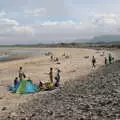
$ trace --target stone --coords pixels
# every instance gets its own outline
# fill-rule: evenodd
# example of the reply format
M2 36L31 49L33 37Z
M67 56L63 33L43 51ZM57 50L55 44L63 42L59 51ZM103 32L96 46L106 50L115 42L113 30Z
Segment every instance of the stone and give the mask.
M33 117L36 116L35 112L34 114L33 112L31 116Z
M7 107L2 107L1 110L3 111L7 110Z
M48 111L49 115L53 115L53 111Z
M28 120L24 117L19 120Z

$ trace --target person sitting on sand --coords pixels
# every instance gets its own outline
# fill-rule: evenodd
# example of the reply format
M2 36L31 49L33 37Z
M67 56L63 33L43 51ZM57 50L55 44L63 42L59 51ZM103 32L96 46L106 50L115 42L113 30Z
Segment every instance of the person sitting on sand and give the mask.
M92 67L95 68L96 67L95 63L96 65L96 60L94 56L93 55L92 62Z
M18 78L17 76L14 80L14 85L15 87L18 83Z
M56 82L55 83L55 87L59 87L60 77L60 70L58 68L57 73L55 77Z
M43 84L40 80L39 84L39 88L42 89L43 88Z
M18 73L19 71L19 77L20 81L24 79L22 78L25 78L26 77L23 71L23 69L24 68L20 67Z
M50 82L53 83L53 68L50 68L49 76L50 78Z
M60 61L59 60L58 56L57 58L56 56L56 62Z

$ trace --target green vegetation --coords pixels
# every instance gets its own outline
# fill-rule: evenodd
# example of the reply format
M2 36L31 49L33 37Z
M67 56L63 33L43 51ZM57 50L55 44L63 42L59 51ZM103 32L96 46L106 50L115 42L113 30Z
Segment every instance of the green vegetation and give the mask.
M91 43L93 42L89 43L90 42L86 43L88 42L84 43L79 43L74 42L70 43L64 43L50 44L35 44L29 45L31 44L23 45L25 44L21 45L0 45L0 47L36 47L40 48L51 47L61 47L76 48L97 48L95 47L99 48L97 47L111 48L120 48L120 42L101 42Z

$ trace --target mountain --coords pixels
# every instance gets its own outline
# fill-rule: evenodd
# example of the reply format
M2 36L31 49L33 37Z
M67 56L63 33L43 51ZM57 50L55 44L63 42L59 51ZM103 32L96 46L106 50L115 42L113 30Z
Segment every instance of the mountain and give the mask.
M108 42L120 42L120 35L105 35L101 36L96 36L90 39L80 39L74 40L74 42L79 43L89 42L94 43Z
M77 39L71 42L80 43L84 43L91 42L91 39Z
M102 36L97 36L91 39L90 42L98 43L99 42L120 42L120 35L106 35Z

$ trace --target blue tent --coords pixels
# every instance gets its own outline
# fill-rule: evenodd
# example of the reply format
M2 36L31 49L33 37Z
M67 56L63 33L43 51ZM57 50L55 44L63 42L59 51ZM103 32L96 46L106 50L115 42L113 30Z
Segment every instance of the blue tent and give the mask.
M30 93L38 92L39 91L37 87L37 85L33 84L31 80L23 80L15 86L11 86L9 87L9 91L10 91L21 94Z

